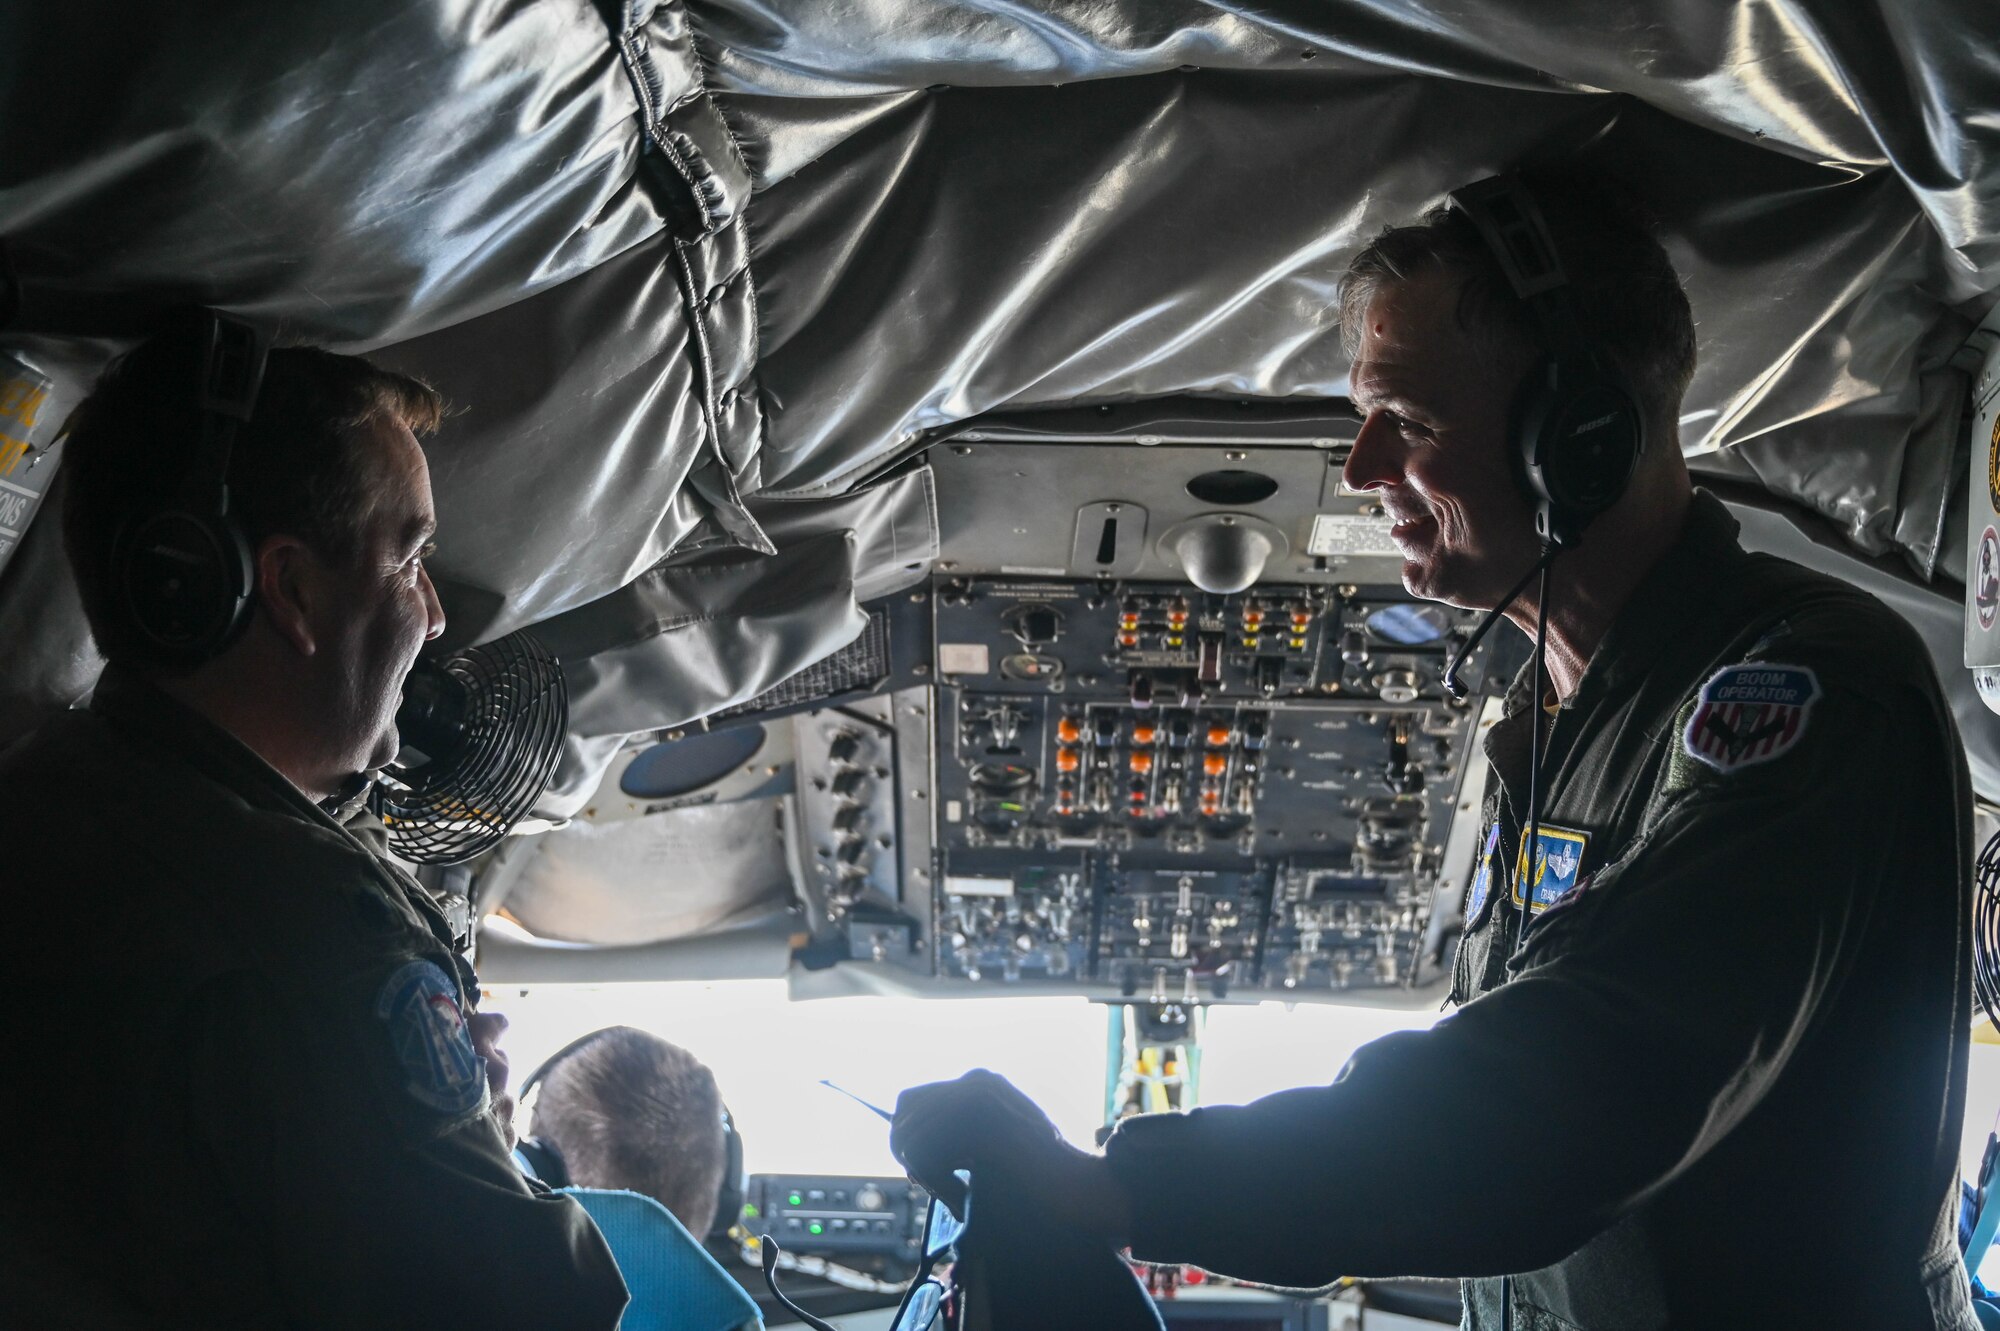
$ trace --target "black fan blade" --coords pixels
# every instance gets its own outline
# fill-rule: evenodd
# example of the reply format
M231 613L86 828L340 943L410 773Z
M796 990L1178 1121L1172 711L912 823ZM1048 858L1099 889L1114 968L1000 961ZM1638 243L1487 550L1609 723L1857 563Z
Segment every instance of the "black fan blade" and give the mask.
M459 863L491 848L531 809L554 775L567 725L566 680L557 660L531 636L518 632L412 671L397 718L405 748L371 793L371 806L387 827L391 849L398 856L419 864Z

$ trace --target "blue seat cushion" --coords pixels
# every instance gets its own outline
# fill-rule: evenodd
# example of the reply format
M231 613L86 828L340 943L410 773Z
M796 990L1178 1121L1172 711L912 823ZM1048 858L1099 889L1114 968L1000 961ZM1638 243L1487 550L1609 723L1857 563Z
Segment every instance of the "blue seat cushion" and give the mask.
M730 1331L763 1325L755 1302L666 1208L652 1198L630 1191L575 1188L560 1189L580 1203L602 1232L630 1291L630 1298L619 1331Z

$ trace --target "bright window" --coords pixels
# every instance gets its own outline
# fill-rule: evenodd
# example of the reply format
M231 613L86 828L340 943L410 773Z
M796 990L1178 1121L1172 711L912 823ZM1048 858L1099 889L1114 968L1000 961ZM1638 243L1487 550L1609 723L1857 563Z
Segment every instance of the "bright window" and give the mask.
M817 1083L826 1078L887 1109L907 1086L951 1078L982 1065L1007 1077L1037 1102L1073 1142L1087 1146L1102 1120L1107 1053L1107 1009L1078 998L988 997L945 999L862 997L791 1003L781 981L553 986L495 992L483 1006L506 1014L512 1023L505 1042L517 1086L545 1058L579 1035L612 1024L639 1026L687 1048L711 1067L744 1139L747 1169L763 1173L899 1174L887 1147L887 1124ZM1202 1102L1240 1103L1279 1089L1328 1082L1358 1045L1393 1030L1430 1025L1436 1013L1269 1004L1211 1009L1203 1047Z

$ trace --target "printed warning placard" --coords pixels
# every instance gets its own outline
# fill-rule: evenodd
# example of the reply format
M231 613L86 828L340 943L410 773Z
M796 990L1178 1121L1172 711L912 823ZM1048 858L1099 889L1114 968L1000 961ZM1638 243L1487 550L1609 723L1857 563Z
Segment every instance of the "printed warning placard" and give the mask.
M1400 552L1389 534L1393 522L1385 516L1322 513L1315 516L1305 552L1311 556L1394 556Z

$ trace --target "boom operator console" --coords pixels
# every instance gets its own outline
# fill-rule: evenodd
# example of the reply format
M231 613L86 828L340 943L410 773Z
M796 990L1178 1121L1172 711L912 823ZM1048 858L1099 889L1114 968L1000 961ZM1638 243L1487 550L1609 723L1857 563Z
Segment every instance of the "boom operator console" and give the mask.
M1441 677L1477 615L1409 597L1378 507L1338 487L1339 441L1319 447L1154 448L1136 468L1132 445L993 442L933 450L943 553L929 581L892 598L878 635L904 687L796 718L808 908L822 960L877 965L940 984L1052 988L1163 1003L1267 996L1408 1002L1439 982L1458 928L1474 848L1482 721L1495 713L1489 696L1454 703ZM1474 655L1465 677L1487 693L1512 668L1500 638ZM1077 502L1080 484L1118 497Z

